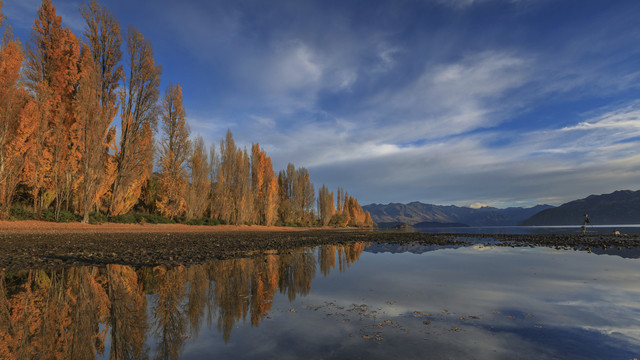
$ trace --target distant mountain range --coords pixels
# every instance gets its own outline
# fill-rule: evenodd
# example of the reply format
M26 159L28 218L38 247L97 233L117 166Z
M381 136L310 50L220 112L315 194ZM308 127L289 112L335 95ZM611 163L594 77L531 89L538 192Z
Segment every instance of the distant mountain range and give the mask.
M433 205L419 202L414 202L407 204L394 203L386 204L372 204L363 206L364 211L370 211L372 219L378 224L385 223L402 223L413 225L425 222L430 223L439 223L441 227L443 223L457 223L456 226L512 226L520 223L541 211L552 208L550 205L539 205L529 208L513 207L502 209L491 207L484 207L476 209L466 207ZM420 224L421 228L425 224Z
M622 190L608 194L598 195L591 195L586 198L569 202L555 208L547 209L536 214L520 224L532 226L539 225L582 225L584 220L584 215L588 214L592 225L599 225L640 224L640 191Z
M379 228L403 228L407 227L420 228L440 228L461 227L467 227L470 225L459 223L453 223L431 222L422 222L411 225L401 222L393 221L395 222L382 222L376 223Z

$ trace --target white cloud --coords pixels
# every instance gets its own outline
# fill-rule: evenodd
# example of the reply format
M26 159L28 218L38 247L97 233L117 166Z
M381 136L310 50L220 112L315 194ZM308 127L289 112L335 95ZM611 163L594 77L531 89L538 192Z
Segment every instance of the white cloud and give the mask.
M263 127L267 127L272 128L276 126L276 122L274 119L270 118L253 115L250 117L255 120L257 124L258 124Z
M371 132L366 134L367 137L382 137L388 141L412 141L460 134L482 128L490 127L504 121L504 105L499 102L506 92L524 85L529 79L528 62L520 57L504 52L489 51L470 55L454 63L447 63L430 66L414 81L401 89L391 89L376 96L367 103L369 109L363 117L378 120L379 125Z
M477 202L469 205L468 207L474 209L479 209L485 207L492 206L484 203Z
M292 91L302 91L311 88L315 88L323 75L323 67L318 58L310 47L301 41L291 41L277 46L274 52L274 56L268 65L268 70L263 72L266 77L266 85L270 90L288 93Z
M38 10L42 3L42 0L19 0L17 1L4 1L2 8L2 12L7 18L6 23L17 29L25 30L31 28L37 15ZM77 1L58 2L54 1L53 5L56 9L56 15L60 16L62 20L62 26L68 26L79 38L84 30L85 24L84 20L79 12L79 8L83 2ZM23 38L23 43L30 39Z
M557 120L558 126L527 113L542 103L556 106L566 100L584 100L586 95L609 94L636 86L639 72L613 65L621 61L614 47L625 45L603 19L588 27L601 30L585 33L585 24L575 29L572 22L543 44L515 32L512 39L524 39L523 44L503 41L504 30L490 25L479 34L469 34L455 25L407 26L406 20L415 21L415 15L386 3L371 7L386 14L372 23L354 20L351 6L327 7L322 2L286 3L245 8L233 3L173 3L168 11L159 8L180 46L211 68L197 73L218 87L215 100L199 110L200 119L191 126L219 137L230 127L239 142L259 141L273 159L277 170L289 162L316 169L312 177L363 193L362 202L419 200L467 205L475 202L494 205L550 201L554 203L591 193L629 187L634 176L638 176L637 141L640 110L622 109L595 116ZM428 0L447 5L433 9L446 16L452 12L445 6L468 9L491 0ZM527 131L501 131L499 126L513 120L513 129L520 128L518 115L530 115ZM505 0L500 3L529 4L533 0ZM537 24L523 24L521 31L536 31ZM589 107L569 105L565 108L580 111ZM470 21L477 18L469 11ZM206 125L209 117L215 125Z
M598 129L611 130L619 130L623 131L622 135L629 137L640 135L640 109L638 109L639 103L614 111L606 113L594 119L582 122L574 126L562 128L563 131L586 130L594 130Z
M349 189L357 189L363 203L378 202L406 202L415 200L443 204L455 203L463 206L475 202L494 206L533 205L540 203L558 204L595 193L604 193L621 189L636 189L640 175L639 132L636 125L627 123L625 119L633 118L638 110L632 106L584 121L595 124L617 124L613 126L577 127L572 130L565 128L526 132L484 131L473 135L457 136L423 144L403 147L387 143L370 141L354 142L336 140L336 134L330 131L319 134L312 147L332 149L319 155L303 158L302 162L308 161L313 169L312 176L321 183L333 182ZM496 139L504 139L506 144L499 146L492 145ZM632 131L620 131L619 124L627 124Z

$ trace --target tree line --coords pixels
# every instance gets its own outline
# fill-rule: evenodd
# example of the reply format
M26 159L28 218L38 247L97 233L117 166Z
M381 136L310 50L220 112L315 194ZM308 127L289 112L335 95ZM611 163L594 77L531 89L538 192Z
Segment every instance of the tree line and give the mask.
M27 203L36 215L51 208L57 221L64 210L81 216L83 222L88 222L92 213L116 216L136 211L156 213L165 217L194 219L206 217L230 224L276 224L373 226L370 215L364 212L356 200L339 188L336 197L323 185L317 197L307 169L290 164L276 176L271 161L259 144L253 144L250 151L237 147L229 130L220 144L207 149L202 135L192 138L186 118L181 85L170 83L160 98L161 67L155 60L151 43L133 25L123 34L115 16L94 0L79 9L86 26L80 39L62 23L51 0L43 0L35 18L29 41L24 45L12 33L10 26L6 26L0 44L0 218L7 218L20 193L20 203ZM5 20L0 0L0 29ZM120 120L119 135L114 122Z

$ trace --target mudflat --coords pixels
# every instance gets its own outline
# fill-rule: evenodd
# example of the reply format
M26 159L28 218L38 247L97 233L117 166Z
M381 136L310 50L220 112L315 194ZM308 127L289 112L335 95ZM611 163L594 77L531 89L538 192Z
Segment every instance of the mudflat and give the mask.
M106 224L98 225L49 223L36 221L21 221L17 222L0 222L0 269L15 270L32 268L86 265L122 264L136 266L173 265L202 263L217 259L249 256L270 252L279 253L302 247L346 244L354 242L373 242L446 246L465 246L478 245L501 246L541 246L589 251L601 251L627 249L640 249L640 236L629 236L617 237L598 235L523 235L431 234L414 232L361 230L357 229L322 229L251 226L224 226L156 225Z

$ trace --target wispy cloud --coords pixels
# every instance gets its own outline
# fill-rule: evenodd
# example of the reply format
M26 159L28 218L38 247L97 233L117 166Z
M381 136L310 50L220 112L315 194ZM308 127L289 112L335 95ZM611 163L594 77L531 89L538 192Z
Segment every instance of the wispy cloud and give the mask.
M489 130L468 136L450 138L422 145L402 148L391 147L392 151L375 155L373 151L367 159L345 159L334 166L330 160L314 169L321 180L332 180L336 177L362 192L360 196L368 198L366 194L376 194L371 202L413 201L417 199L444 204L453 203L464 205L475 202L488 203L505 206L516 203L531 205L544 202L556 204L595 193L602 193L619 189L635 189L640 172L640 159L637 126L635 132L620 132L617 126L576 127L572 129L562 128L542 131L520 132L501 132ZM603 115L585 122L603 124L636 116L637 108L627 108ZM506 140L506 144L497 147L492 143L501 138ZM341 175L330 174L335 171ZM367 179L363 185L361 179Z
M42 2L39 0L21 0L19 1L4 1L2 11L8 19L9 24L18 30L27 31L33 26L39 8ZM85 23L79 11L82 1L53 2L53 4L56 9L56 14L62 18L63 26L67 26L79 37L84 30ZM22 42L29 40L27 37Z

